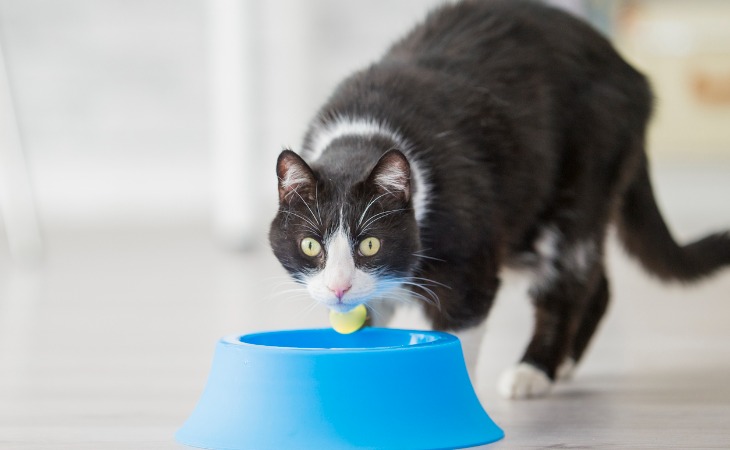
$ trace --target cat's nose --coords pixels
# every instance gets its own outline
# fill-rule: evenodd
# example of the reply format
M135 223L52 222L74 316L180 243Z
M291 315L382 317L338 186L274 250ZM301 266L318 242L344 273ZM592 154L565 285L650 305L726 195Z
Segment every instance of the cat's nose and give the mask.
M352 286L348 285L349 286L328 287L330 291L332 291L338 299L339 300L341 300L345 293L349 291L350 290Z

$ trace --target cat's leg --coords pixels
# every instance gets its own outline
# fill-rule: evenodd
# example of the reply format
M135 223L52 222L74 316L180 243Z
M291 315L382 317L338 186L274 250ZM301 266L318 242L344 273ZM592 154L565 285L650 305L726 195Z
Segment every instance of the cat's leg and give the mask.
M486 256L479 256L460 264L447 262L430 264L419 276L430 292L414 290L423 297L438 300L425 305L425 311L434 329L449 332L457 336L461 343L464 357L471 379L475 381L479 353L485 329L486 318L490 310L499 285L499 279L494 268L494 252L488 252Z
M560 233L555 229L546 231L536 247L541 257L535 280L530 291L536 311L533 336L521 361L517 366L506 371L499 380L498 391L505 397L514 399L543 396L548 393L557 375L559 366L572 354L574 344L587 304L602 273L599 269L596 241L590 240L564 242ZM549 242L549 246L545 245L545 241Z
M601 269L597 277L597 281L593 284L593 290L588 300L584 310L574 338L572 349L559 367L556 374L556 379L561 380L566 380L572 377L575 367L583 355L600 322L606 311L609 303L609 294L608 281L605 274L605 270Z

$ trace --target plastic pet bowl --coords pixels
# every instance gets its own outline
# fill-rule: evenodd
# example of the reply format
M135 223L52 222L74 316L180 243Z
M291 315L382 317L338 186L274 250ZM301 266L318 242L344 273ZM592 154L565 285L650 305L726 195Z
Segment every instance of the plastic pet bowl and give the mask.
M476 396L466 369L459 339L447 333L376 328L368 328L349 335L342 335L330 329L279 331L224 338L218 343L207 385L194 411L176 435L178 442L194 447L231 450L296 449L453 449L481 445L501 439L505 434L487 415Z

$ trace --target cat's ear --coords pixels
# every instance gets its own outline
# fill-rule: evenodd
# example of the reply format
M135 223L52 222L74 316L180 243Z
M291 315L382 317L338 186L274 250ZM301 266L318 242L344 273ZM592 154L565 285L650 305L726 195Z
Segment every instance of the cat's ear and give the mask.
M411 195L411 188L410 177L411 179L410 165L404 154L398 150L392 149L387 152L382 156L369 176L368 182L376 187L380 192L390 194L394 196L405 203L409 202Z
M290 201L292 196L296 198L303 198L313 197L316 183L315 175L312 170L302 158L291 150L283 150L279 156L277 162L277 170L279 199L281 204Z

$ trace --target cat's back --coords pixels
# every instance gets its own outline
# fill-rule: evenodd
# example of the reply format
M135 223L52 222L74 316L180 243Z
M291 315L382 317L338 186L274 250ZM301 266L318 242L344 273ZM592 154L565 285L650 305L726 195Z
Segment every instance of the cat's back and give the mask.
M392 46L388 56L397 57L415 58L442 57L457 58L469 55L480 49L498 51L501 46L509 47L518 44L532 44L521 49L526 51L536 46L564 50L571 46L576 47L611 47L601 35L585 23L566 12L534 1L524 0L467 0L441 6L429 13L425 20Z
M519 74L524 78L525 70L540 71L570 78L589 76L594 72L619 73L627 77L642 78L617 53L607 39L587 24L566 12L535 1L523 0L491 0L473 1L468 0L442 6L429 14L424 21L402 39L394 44L385 56L383 61L400 61L468 77L478 76L482 80L491 74L496 78Z

